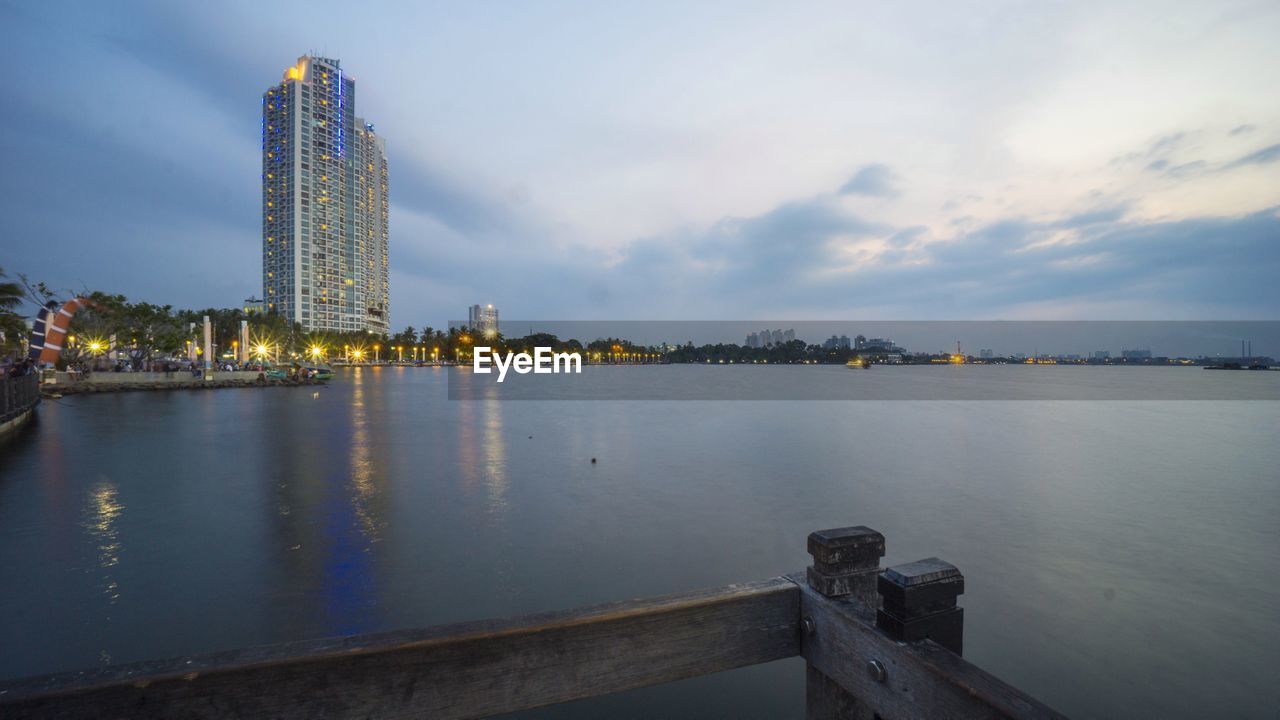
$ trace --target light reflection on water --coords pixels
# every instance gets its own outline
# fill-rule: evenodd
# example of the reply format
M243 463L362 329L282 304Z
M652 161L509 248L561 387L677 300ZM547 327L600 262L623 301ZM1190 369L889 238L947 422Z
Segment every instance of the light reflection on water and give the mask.
M1269 717L1278 704L1273 671L1280 663L1280 489L1277 403L1056 403L550 402L448 401L445 369L344 370L329 387L75 397L41 406L39 422L0 453L0 639L20 651L0 653L0 677L92 667L101 657L123 662L312 637L392 629L575 606L761 578L801 569L808 531L848 523L868 523L888 536L887 565L939 554L966 572L966 656L1069 714L1082 716ZM695 694L722 704L696 706L677 689L654 690L643 703L628 696L584 716L794 715L802 694L797 668L766 666L749 675L710 677ZM742 384L742 373L671 367L616 373L617 382L660 376L672 393L709 380ZM825 374L797 368L796 382L820 382Z
M370 436L365 399L365 378L363 373L359 372L352 377L352 401L351 477L350 488L356 515L360 521L361 530L367 541L365 552L369 551L369 545L380 541L379 533L385 521L381 519L373 506L377 498L377 480L371 457Z
M115 604L120 596L118 581L114 575L114 568L119 565L121 548L119 536L118 521L125 508L119 501L117 487L104 476L90 490L88 503L85 514L84 528L94 539L98 553L97 569L101 571L102 591L110 604Z
M503 517L508 509L505 440L503 429L502 410L497 401L490 400L481 402L484 419L484 435L482 449L484 459L483 476L488 498L487 506L495 524L501 524Z

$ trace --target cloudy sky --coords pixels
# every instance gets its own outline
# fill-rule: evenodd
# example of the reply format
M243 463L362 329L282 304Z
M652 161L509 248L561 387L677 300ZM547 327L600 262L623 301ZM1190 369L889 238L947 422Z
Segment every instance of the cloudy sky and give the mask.
M393 324L441 326L474 302L493 302L508 317L714 319L1276 319L1280 293L1280 5L1274 2L1040 3L641 3L627 10L608 3L39 3L0 2L0 53L7 71L0 125L0 265L61 287L102 289L178 306L229 306L260 291L260 95L302 53L337 56L358 82L358 111L386 137L391 170Z

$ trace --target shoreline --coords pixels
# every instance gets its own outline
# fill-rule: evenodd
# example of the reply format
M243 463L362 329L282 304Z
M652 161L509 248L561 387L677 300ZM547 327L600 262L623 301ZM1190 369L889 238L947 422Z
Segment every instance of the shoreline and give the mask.
M323 386L329 383L324 380L292 380L277 378L269 378L259 381L256 376L252 378L216 378L207 381L199 378L166 379L143 378L131 380L80 380L41 385L41 397L63 397L68 395L131 392L190 390L207 390L237 388Z

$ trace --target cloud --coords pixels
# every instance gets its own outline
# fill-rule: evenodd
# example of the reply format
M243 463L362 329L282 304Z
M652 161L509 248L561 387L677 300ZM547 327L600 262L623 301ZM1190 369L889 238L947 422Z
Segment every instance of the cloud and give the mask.
M1210 166L1203 160L1189 161L1191 162L1182 163L1168 167L1165 174L1171 177L1185 177L1194 175L1208 170Z
M1234 128L1227 133L1231 136L1236 136L1250 133L1256 130L1256 126L1251 124L1243 124Z
M1145 169L1152 171L1159 172L1169 165L1168 157L1185 145L1190 133L1180 131L1158 137L1145 147L1140 150L1113 157L1108 164L1113 167L1137 161L1147 161Z
M1166 154L1172 151L1180 145L1186 136L1185 132L1178 132L1158 138L1150 147L1147 151L1147 155L1150 156Z
M891 197L899 194L894 185L896 177L890 168L883 164L876 163L867 165L858 170L839 190L840 194L847 195L851 194L884 197Z
M1280 216L1275 208L1243 216L1194 218L1170 222L1127 221L1126 207L1114 206L1044 222L1008 217L946 239L930 238L922 227L894 228L872 223L820 202L790 203L755 217L727 219L699 233L638 240L627 247L624 259L609 272L610 304L621 308L636 300L628 295L641 289L651 297L650 313L669 314L698 307L700 317L744 318L766 314L821 318L869 316L891 311L898 317L987 317L1040 312L1047 302L1057 306L1097 307L1109 317L1120 308L1140 308L1144 314L1171 319L1209 308L1241 317L1258 317L1258 308L1274 307L1280 300L1269 278L1280 271ZM870 238L884 240L881 249L856 252Z
M1257 165L1268 164L1280 160L1280 144L1275 144L1250 153L1226 165L1223 169L1232 169L1249 165Z
M1079 228L1106 223L1113 223L1123 218L1128 210L1124 205L1089 211L1077 214L1055 223L1055 227L1068 229Z

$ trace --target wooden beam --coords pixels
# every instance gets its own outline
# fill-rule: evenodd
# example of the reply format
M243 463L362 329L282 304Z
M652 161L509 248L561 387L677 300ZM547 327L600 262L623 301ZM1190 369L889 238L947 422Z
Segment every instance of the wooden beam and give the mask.
M800 575L794 577L801 586L801 616L812 621L813 632L802 635L801 653L810 668L839 685L856 699L856 715L830 714L834 717L864 717L871 715L889 719L922 717L957 718L1059 718L1063 716L930 640L911 643L895 641L875 626L875 610L855 600L825 597L804 583Z
M817 670L810 664L806 664L806 720L875 720L875 716L865 703L861 702L837 683Z
M481 621L411 631L293 643L163 661L139 663L80 673L67 673L0 684L0 716L7 718L228 718L401 718L405 717L466 718L505 713L642 687L790 657L799 654L799 587L786 577L726 587L509 619Z

